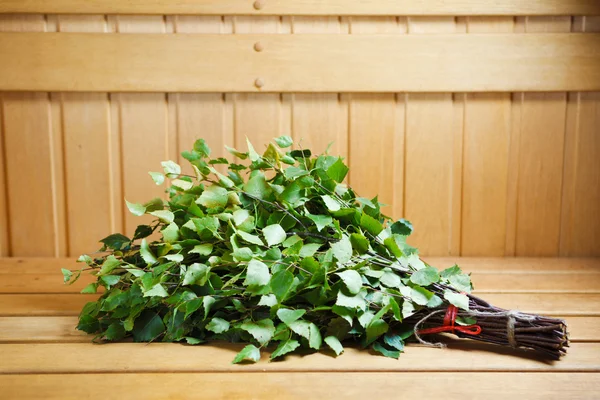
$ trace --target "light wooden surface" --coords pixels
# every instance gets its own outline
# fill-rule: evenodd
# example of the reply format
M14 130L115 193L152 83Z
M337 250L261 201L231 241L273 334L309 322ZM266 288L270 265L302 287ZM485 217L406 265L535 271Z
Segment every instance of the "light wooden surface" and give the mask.
M584 91L600 90L600 34L531 34L518 36L510 34L390 35L383 34L371 35L254 35L156 35L138 34L114 35L87 33L1 33L0 48L5 60L0 66L0 90L11 91L190 92L415 92ZM256 42L262 43L266 49L257 53L253 47ZM260 77L265 85L257 88L254 84ZM91 51L95 57L84 56Z
M292 399L301 398L356 399L371 396L394 398L401 391L407 397L424 397L503 399L510 396L530 399L560 397L579 399L593 398L600 387L600 259L516 258L429 258L428 262L442 269L458 262L466 271L473 271L473 280L480 295L495 305L527 311L540 311L565 318L569 327L571 343L567 356L557 362L547 362L530 353L444 336L449 347L443 350L410 344L398 360L389 359L352 347L337 359L326 351L322 353L287 356L284 361L270 363L266 354L257 365L231 365L231 360L242 345L221 343L198 346L158 343L149 344L117 343L100 345L89 343L92 337L74 329L79 309L92 296L69 293L82 288L85 280L72 286L63 286L59 267L75 267L74 259L0 259L0 383L4 399L30 399L37 398L62 399L119 397L124 398L265 398ZM89 390L107 378L111 379L102 391ZM47 315L41 316L41 305Z
M529 92L495 93L227 93L32 93L0 92L0 204L0 256L74 256L97 249L99 238L117 231L131 235L134 225L142 221L127 215L123 200L143 201L161 192L146 175L146 171L159 169L158 159L180 159L179 152L190 148L197 137L206 138L217 156L224 156L223 143L244 148L247 135L260 150L271 137L287 134L320 152L333 142L332 153L343 155L352 168L347 182L362 196L381 195L385 214L414 221L416 229L412 243L425 255L500 256L504 255L571 256L600 255L600 191L599 92L584 93L573 91L542 94ZM332 36L392 35L406 37L438 35L505 35L520 36L600 32L600 16L577 16L575 2L559 2L571 11L562 16L517 17L500 15L498 9L486 3L494 16L475 17L449 16L315 16L79 15L0 15L0 31L13 32L155 34L169 37L173 33L200 35L254 34L292 36L317 35L330 42ZM87 56L93 72L108 61ZM252 44L245 50L258 57L270 55L268 45L258 54ZM523 7L538 7L549 2L518 2ZM243 83L255 90L253 76ZM265 91L273 80L264 76ZM509 48L506 57L514 57ZM36 185L23 184L35 180Z
M450 0L433 2L425 0L402 1L388 0L262 0L255 2L251 0L179 0L175 2L165 0L159 1L127 0L3 0L0 4L0 12L23 13L31 13L92 14L96 13L113 14L195 14L218 15L240 14L253 15L434 15L560 15L568 14L577 15L591 15L600 13L600 7L596 0L530 0L525 2L520 0L506 0L499 2L492 0Z

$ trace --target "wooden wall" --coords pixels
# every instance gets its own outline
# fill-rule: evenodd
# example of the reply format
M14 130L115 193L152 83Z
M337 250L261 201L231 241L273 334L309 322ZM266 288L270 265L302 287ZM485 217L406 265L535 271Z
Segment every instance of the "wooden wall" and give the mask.
M204 137L218 155L226 143L243 148L246 135L260 148L271 138L287 133L308 147L321 150L334 141L332 152L346 157L351 167L349 182L364 198L379 194L390 215L410 219L416 227L413 242L425 255L502 256L567 256L600 255L600 92L377 93L258 93L254 92L200 93L0 92L0 256L73 256L98 249L98 239L116 231L131 234L140 220L125 212L123 199L139 202L161 194L146 172L159 169L160 160L180 159L179 152L189 148L196 138ZM508 33L521 36L533 33L600 32L600 16L553 16L394 17L382 16L261 16L0 14L0 32L61 32L238 34L261 33L343 35L380 34L407 35ZM94 60L94 49L80 57Z

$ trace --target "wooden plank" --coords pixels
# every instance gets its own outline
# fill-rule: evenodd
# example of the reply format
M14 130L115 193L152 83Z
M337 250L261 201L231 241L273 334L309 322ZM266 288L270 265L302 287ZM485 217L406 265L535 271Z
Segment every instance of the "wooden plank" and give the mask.
M285 134L289 134L291 130L291 102L289 97L284 98L281 94L249 93L237 93L232 96L234 111L234 144L239 149L247 149L246 138L250 140L256 151L262 154L273 138ZM234 17L233 22L233 32L253 39L240 49L247 59L260 63L265 62L278 46L266 38L284 36L284 35L254 35L258 33L262 34L291 33L291 22L277 17L261 17L257 18L245 17ZM263 90L254 84L261 81L267 88L273 84L273 77L262 68L252 72L246 66L238 65L238 68L248 71L252 74L247 83L251 85L253 90L241 90L245 91ZM257 43L265 48L261 52L254 50ZM292 37L295 35L286 35Z
M543 94L539 93L525 93L520 104L520 123L518 185L516 217L516 238L515 255L552 256L559 254L560 221L566 109L566 93ZM552 32L570 32L571 22L570 17L528 17L525 21L525 31L529 34Z
M462 137L463 114L460 110L461 105L454 103L452 93L437 93L435 94L408 94L406 101L406 114L404 192L404 214L417 228L412 239L423 255L458 255L455 235L460 233L460 207L453 207L460 202L461 180L456 181L456 168L461 168L462 157L456 157L456 151L462 151L461 147L455 146L457 136ZM440 17L422 19L408 18L408 37L432 37L442 33L454 36L460 29L454 18Z
M466 98L464 130L463 166L462 219L461 255L471 256L484 255L505 255L508 160L508 150L510 135L511 102L509 94L485 93L487 94L468 94ZM513 17L499 17L494 19L473 17L468 19L467 28L469 33L508 33L513 31Z
M96 250L100 247L98 240L108 235L111 230L112 218L110 204L111 185L110 178L110 118L108 96L104 94L82 93L58 93L57 97L61 112L61 118L64 137L64 170L65 176L68 229L68 247L70 255L75 255ZM57 16L58 32L106 32L106 21L103 15L73 16Z
M440 269L447 268L458 263L465 272L515 274L536 272L561 274L582 273L590 273L595 274L600 272L600 258L556 258L502 257L423 257L426 262ZM9 258L0 258L0 276L7 274L60 274L60 268L75 269L85 268L84 264L76 263L75 258L30 258L13 257Z
M176 147L175 152L185 172L193 174L192 167L179 155L183 151L190 150L197 139L201 138L205 139L212 150L212 155L216 157L225 157L230 155L223 146L234 143L233 130L232 100L221 93L177 93L168 96L169 104L173 103L176 109L175 121L176 125ZM174 20L174 33L231 33L231 24L224 22L221 17L203 16L176 16Z
M25 373L78 373L201 372L257 372L261 371L282 372L343 372L360 371L367 372L466 371L491 372L495 371L594 372L600 371L600 343L574 343L569 349L568 355L557 362L539 362L540 358L528 351L516 351L510 348L475 342L470 340L448 340L448 348L442 349L427 347L409 346L399 360L385 358L357 348L347 348L344 354L337 359L325 351L308 355L288 355L284 362L268 362L268 355L263 355L260 363L244 365L232 365L231 360L244 344L217 343L195 346L167 343L114 343L103 345L84 343L2 344L3 356L0 366L0 372L4 374ZM93 362L82 362L82 360L93 360Z
M600 7L595 0L539 0L531 1L509 0L498 3L492 0L455 0L431 3L425 0L406 2L399 2L392 0L330 0L326 1L312 0L298 0L294 1L278 0L256 3L244 0L232 0L225 2L217 0L182 0L175 2L160 1L151 2L140 0L121 1L117 0L92 1L72 0L54 0L50 2L42 0L3 0L0 4L0 13L22 13L125 14L195 14L218 15L403 15L411 16L424 15L507 15L593 15L600 14Z
M346 158L348 157L348 105L347 96L336 93L297 93L291 95L292 119L292 137L299 147L312 149L313 154L323 153L331 143L330 153ZM323 17L317 18L293 17L291 21L291 29L293 34L308 34L312 33L329 34L348 34L348 27L336 17Z
M60 130L56 131L57 124L47 93L2 93L0 97L4 159L3 163L6 192L5 196L6 226L11 246L10 254L14 256L55 256L64 255L65 234L64 229L64 189L61 185L60 169L61 147L56 145L62 139ZM46 22L43 16L32 15L22 16L5 16L0 17L0 32L45 32ZM24 176L36 176L35 185L22 185Z
M78 317L0 317L0 343L43 342L55 342L68 343L72 342L85 343L90 343L94 337L76 329L78 322Z
M350 169L349 182L359 195L371 199L378 195L378 202L388 205L381 210L385 214L399 218L403 210L404 161L405 123L405 107L404 96L397 99L397 95L393 93L388 94L371 93L367 94L350 94L349 137L349 165ZM350 31L352 35L376 34L399 34L406 33L406 24L400 24L396 18L351 18L350 23Z
M65 316L43 317L0 317L0 343L45 343L50 342L73 343L90 343L94 336L75 329L78 323L78 318L74 316ZM569 330L569 337L571 342L600 342L600 318L593 317L569 316L565 318L568 324Z
M201 35L186 34L172 35L156 35L142 34L111 35L87 33L1 33L0 50L5 56L0 68L0 86L1 90L188 92L192 91L215 92L243 91L248 92L438 92L599 90L600 84L600 34L539 34L517 35L508 34L394 35ZM265 51L257 52L252 48L259 40L265 47ZM92 58L79 56L92 50L96 56ZM255 83L259 77L264 85L257 89Z
M587 294L579 293L486 293L482 297L493 305L508 309L515 309L526 312L548 315L559 315L600 316L600 294L594 293ZM69 316L78 315L85 304L90 301L95 301L100 295L66 294L0 294L0 316Z
M188 373L144 374L117 374L109 376L111 384L99 390L90 390L108 376L102 374L70 375L4 375L0 377L6 399L37 399L42 392L47 399L103 399L107 397L126 397L147 399L182 398L190 397L202 387L202 398L221 399L255 398L300 399L317 397L331 399L359 399L368 397L393 398L399 393L408 398L446 398L450 392L456 397L482 398L495 400L521 396L534 400L542 400L553 396L574 399L590 399L600 388L596 375L582 373L463 373L459 374L437 373L432 374L414 373L397 374L393 373L367 373L361 372L324 374L311 372L301 374L287 373L240 373L234 375L217 373L199 374Z
M120 122L123 196L130 202L144 203L156 197L165 197L164 188L156 186L148 174L148 171L161 171L160 162L169 159L170 152L169 148L166 97L164 93L125 93L118 96ZM155 16L129 16L118 17L116 26L119 33L128 33L124 37L136 33L165 33L165 27L163 17ZM125 209L124 226L123 234L131 236L138 225L154 220L151 216L136 217ZM153 54L160 57L165 56L159 51ZM154 38L160 35L147 35Z
M569 93L567 103L567 118L565 142L565 162L563 180L562 207L561 211L562 215L560 238L560 254L570 256L586 254L600 256L600 187L600 158L596 156L600 150L600 141L597 133L600 126L600 93ZM573 31L582 32L600 32L600 18L583 17L574 19L573 26Z

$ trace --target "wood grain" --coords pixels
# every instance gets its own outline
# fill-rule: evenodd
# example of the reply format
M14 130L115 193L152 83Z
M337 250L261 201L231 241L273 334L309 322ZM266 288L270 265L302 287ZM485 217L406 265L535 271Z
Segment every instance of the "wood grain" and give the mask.
M569 355L558 362L551 363L545 362L530 352L520 351L465 340L461 341L451 341L446 349L412 346L408 347L399 360L376 356L359 348L347 348L344 354L337 359L326 352L303 355L285 356L285 362L268 362L268 355L263 355L260 363L244 365L232 365L231 361L237 352L244 346L240 344L218 343L196 346L168 343L114 343L102 345L87 343L55 343L37 344L33 343L2 345L3 357L0 367L1 373L96 373L185 372L256 372L260 371L295 372L400 372L493 371L600 372L600 343L575 343L569 349ZM86 362L81 360L94 360Z
M112 14L160 14L253 15L406 15L410 16L421 15L535 15L591 15L600 14L600 7L595 0L542 0L528 1L510 0L499 3L492 0L456 0L432 3L425 0L406 2L399 2L392 0L330 0L326 1L312 0L297 0L292 2L284 0L270 0L260 8L253 7L253 2L242 0L232 0L225 2L217 0L180 0L176 2L163 1L121 0L88 1L78 0L54 0L50 2L42 0L3 0L0 4L0 13L64 13L83 14L87 13Z
M600 90L600 34L543 34L513 35L509 34L429 35L255 35L160 35L138 34L117 35L70 33L1 33L0 50L6 57L0 68L0 90L162 92L218 91L271 92L439 92ZM257 53L252 48L258 40L269 50ZM259 90L253 85L258 77L265 83ZM235 32L248 32L239 21ZM94 52L95 58L81 57L87 51ZM263 31L270 25L260 24Z

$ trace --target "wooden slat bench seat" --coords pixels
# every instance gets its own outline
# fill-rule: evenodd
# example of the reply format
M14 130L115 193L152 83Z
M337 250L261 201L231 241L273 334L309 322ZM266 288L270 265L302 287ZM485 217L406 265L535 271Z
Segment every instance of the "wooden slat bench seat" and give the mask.
M467 271L472 271L477 293L494 305L562 317L567 320L572 342L566 357L557 362L548 362L528 352L446 337L448 348L440 349L410 345L397 361L351 347L337 359L327 352L287 356L284 361L269 362L266 353L258 364L233 366L230 361L242 345L223 343L195 346L162 343L142 344L130 343L92 344L92 336L76 331L77 314L86 301L94 300L99 295L82 295L77 293L92 278L86 278L72 286L63 286L60 267L77 268L74 259L0 259L0 398L12 399L127 398L153 399L176 398L221 398L326 399L383 398L483 398L488 399L517 397L530 399L563 397L577 399L593 398L600 390L600 259L480 258L427 258L430 264L443 269L457 262Z

